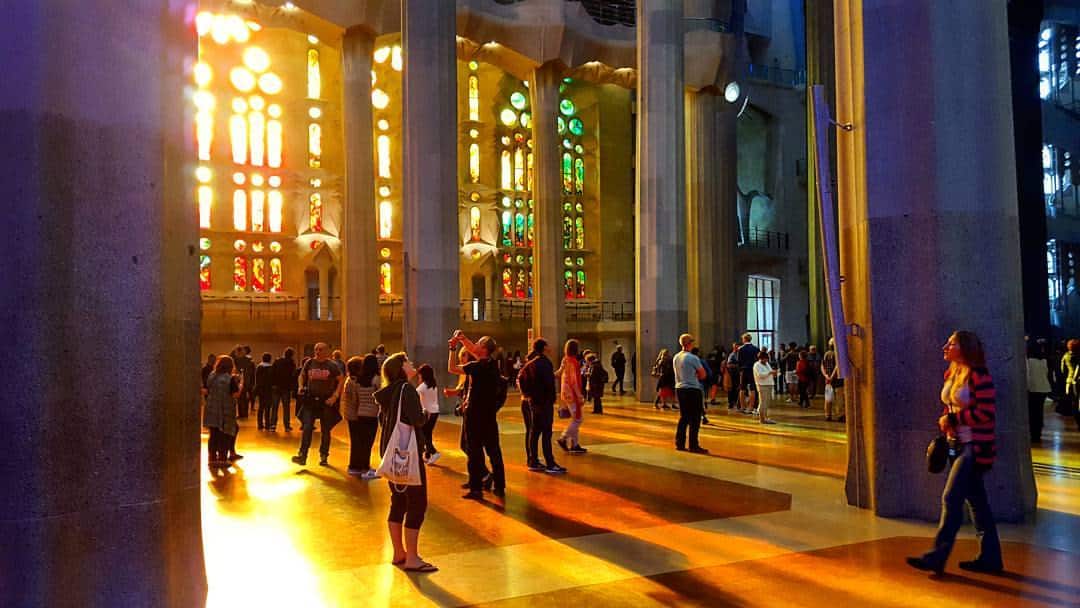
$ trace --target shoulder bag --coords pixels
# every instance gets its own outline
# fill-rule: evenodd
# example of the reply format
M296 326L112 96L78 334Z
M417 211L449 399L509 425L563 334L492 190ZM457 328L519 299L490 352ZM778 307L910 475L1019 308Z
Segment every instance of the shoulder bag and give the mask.
M395 491L404 492L407 486L418 486L422 485L420 473L419 454L415 430L411 425L401 423L401 414L404 385L399 394L397 413L397 419L392 431L385 451L382 456L382 461L376 472L382 477L395 486L403 486L399 488L395 487Z

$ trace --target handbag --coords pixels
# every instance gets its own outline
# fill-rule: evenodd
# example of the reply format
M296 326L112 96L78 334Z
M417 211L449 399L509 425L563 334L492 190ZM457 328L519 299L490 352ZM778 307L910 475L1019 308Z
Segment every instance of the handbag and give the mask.
M572 414L570 408L565 405L560 405L558 412L558 417L561 419L566 419L570 418Z
M835 390L832 385L827 384L824 388L824 399L827 401L833 401L835 396Z
M926 452L926 463L928 472L935 474L940 473L944 471L948 462L948 455L949 451L948 442L944 435L940 435L929 443Z
M377 470L378 475L396 486L418 486L422 485L420 473L419 454L415 430L410 426L401 422L402 399L404 390L404 385L399 394L397 414L397 419L392 431L385 451L382 456L382 460ZM395 488L396 491L403 492L405 488L399 489Z

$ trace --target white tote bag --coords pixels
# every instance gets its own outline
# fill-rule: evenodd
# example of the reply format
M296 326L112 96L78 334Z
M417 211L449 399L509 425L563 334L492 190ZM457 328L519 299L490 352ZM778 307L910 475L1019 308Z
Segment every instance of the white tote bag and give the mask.
M393 484L403 486L417 486L422 485L419 464L419 453L415 431L412 426L401 423L402 396L405 388L402 387L397 406L397 420L390 437L380 465L377 471L378 475Z

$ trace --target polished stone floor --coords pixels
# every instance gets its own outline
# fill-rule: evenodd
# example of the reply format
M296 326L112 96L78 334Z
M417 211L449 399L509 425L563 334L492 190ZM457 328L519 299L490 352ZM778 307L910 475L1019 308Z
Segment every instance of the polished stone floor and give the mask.
M237 448L247 457L226 474L204 474L203 517L210 606L797 606L1079 606L1080 597L1080 432L1049 415L1045 444L1035 452L1041 511L1033 524L1002 527L1008 573L995 577L952 570L940 579L907 569L902 558L926 548L934 528L927 523L884 519L846 505L841 494L845 444L841 426L825 422L819 410L776 407L778 425L767 427L717 408L701 438L710 456L675 452L671 440L677 415L617 399L608 401L604 416L587 415L581 434L588 455L559 455L570 474L558 477L528 472L524 465L522 428L512 401L502 414L502 443L507 462L508 496L479 503L460 499L466 461L457 449L458 421L444 415L435 432L443 457L429 472L429 512L421 533L421 554L441 569L433 575L408 575L388 564L391 554L384 524L390 493L384 481L364 482L344 474L349 442L344 424L335 429L329 467L292 465L300 433L257 432L251 418L242 428ZM955 556L972 554L972 531L964 529Z

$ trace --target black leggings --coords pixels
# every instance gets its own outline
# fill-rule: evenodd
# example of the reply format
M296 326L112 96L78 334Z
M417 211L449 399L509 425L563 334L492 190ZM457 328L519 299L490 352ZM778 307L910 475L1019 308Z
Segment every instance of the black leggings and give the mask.
M403 522L405 528L419 530L425 518L427 503L426 473L424 464L420 462L420 470L421 486L397 486L393 483L389 483L391 498L388 522L402 524Z
M378 419L374 417L359 417L355 420L348 420L348 426L350 437L350 446L349 469L364 471L371 470L370 461L371 452L378 428Z
M427 413L427 419L423 427L425 445L419 446L424 455L428 457L438 452L433 443L433 431L439 418L438 414Z

